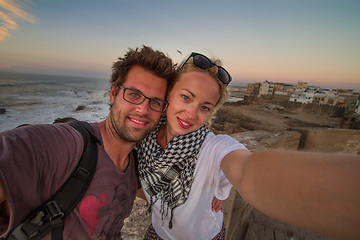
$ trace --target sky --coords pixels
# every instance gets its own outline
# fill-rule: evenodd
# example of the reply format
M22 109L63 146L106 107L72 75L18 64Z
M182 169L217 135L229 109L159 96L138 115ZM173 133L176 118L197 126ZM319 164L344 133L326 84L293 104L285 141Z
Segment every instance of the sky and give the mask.
M100 1L84 0L0 0L0 71L7 71L110 78L112 64L129 49L146 45L165 53L178 63L193 51L199 52L222 60L223 65L232 75L234 83L244 84L263 81L280 82L295 84L299 81L326 88L360 89L360 0L226 0L222 1L202 0L104 0Z

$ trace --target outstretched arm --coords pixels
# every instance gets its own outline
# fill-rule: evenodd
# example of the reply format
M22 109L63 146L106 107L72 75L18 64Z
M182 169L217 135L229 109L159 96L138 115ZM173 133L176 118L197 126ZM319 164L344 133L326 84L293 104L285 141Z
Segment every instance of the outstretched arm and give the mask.
M360 234L360 157L355 155L345 155L273 150L268 150L252 153L241 150L237 150L228 154L221 163L221 167L227 177L244 199L254 207L265 214L285 222L310 229L328 236L340 239L356 239Z

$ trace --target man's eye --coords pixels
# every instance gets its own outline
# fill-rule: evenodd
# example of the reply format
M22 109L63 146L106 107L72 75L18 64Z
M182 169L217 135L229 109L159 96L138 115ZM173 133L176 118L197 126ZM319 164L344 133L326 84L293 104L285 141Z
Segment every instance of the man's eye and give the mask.
M160 106L162 105L160 101L155 99L151 99L151 102L153 105Z
M137 99L141 97L141 95L135 92L132 92L128 95L131 95L129 96L135 99Z

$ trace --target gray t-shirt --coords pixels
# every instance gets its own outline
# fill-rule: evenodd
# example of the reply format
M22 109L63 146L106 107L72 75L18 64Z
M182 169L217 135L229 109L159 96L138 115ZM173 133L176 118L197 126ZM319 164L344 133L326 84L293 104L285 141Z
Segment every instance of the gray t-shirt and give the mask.
M0 134L0 180L4 189L7 201L10 206L10 220L0 217L0 236L2 237L15 226L35 208L48 199L65 182L76 166L81 156L83 148L83 140L80 134L67 124L54 124L50 125L31 125L5 132ZM96 172L89 188L84 197L73 212L66 218L63 235L65 239L120 239L124 219L130 214L138 186L138 182L133 154L131 154L129 166L124 173L118 171L116 167L101 145L98 149L98 163ZM92 124L96 135L102 141L99 129L97 124ZM44 239L50 239L49 233Z

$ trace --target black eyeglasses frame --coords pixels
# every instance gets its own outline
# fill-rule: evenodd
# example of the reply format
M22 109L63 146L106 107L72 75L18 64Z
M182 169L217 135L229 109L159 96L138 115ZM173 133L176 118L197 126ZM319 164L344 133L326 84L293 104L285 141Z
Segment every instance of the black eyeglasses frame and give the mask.
M165 112L168 106L169 105L167 101L156 98L150 98L146 96L140 92L137 91L133 89L124 87L125 86L120 86L121 89L123 89L123 99L128 102L132 104L138 105L142 104L145 100L146 99L148 99L150 104L151 105L149 105L152 110L158 112ZM125 94L126 90L130 90L135 92L143 97L141 102L137 103L131 101L125 98ZM161 111L157 110L152 108L152 104L151 104L153 100L159 101L164 103L164 104Z

